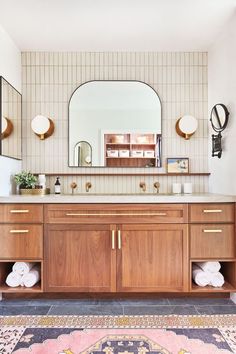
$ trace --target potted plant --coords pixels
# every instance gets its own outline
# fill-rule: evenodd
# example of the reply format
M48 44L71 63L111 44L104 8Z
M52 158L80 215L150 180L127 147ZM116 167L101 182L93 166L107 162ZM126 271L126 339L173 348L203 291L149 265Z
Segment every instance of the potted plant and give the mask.
M37 181L37 177L32 174L31 172L23 171L14 176L14 179L16 183L19 187L20 194L32 194L32 189L34 188Z

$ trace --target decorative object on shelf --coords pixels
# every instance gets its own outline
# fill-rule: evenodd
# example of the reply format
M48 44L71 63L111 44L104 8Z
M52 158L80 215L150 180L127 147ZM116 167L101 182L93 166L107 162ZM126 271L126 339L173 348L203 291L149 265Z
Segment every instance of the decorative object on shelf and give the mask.
M1 133L0 137L1 135L1 140L2 140L10 136L13 131L13 124L10 119L6 118L7 117L2 117Z
M31 127L33 131L40 139L40 140L44 140L52 135L54 131L54 125L53 121L49 118L42 115L37 115L31 122Z
M37 181L37 177L32 174L31 172L23 171L14 176L14 179L16 183L19 187L20 194L33 194L32 192L35 187Z
M189 158L188 158L182 157L184 158L167 158L167 173L189 173Z
M173 183L172 186L172 193L175 194L181 194L181 183Z
M46 178L45 174L39 174L38 177L38 186L43 189L47 188L46 187Z
M184 115L184 116L178 119L175 126L177 134L187 140L195 133L198 127L198 122L196 118L190 115Z
M212 157L218 156L216 157L221 158L222 154L222 146L221 141L222 137L221 133L226 127L228 123L229 113L228 109L227 108L224 104L216 104L212 109L211 113L210 118L211 125L213 129L217 134L212 134Z
M183 185L183 190L184 194L192 194L193 190L193 187L191 182L185 182Z
M72 182L70 185L70 187L72 191L72 195L74 195L74 192L77 187L77 183L76 182Z

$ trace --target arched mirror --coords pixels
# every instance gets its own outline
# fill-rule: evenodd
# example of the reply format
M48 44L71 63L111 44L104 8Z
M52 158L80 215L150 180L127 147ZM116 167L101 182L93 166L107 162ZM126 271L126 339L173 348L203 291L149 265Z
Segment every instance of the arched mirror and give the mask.
M88 166L123 167L161 167L161 102L156 92L148 85L142 82L136 81L90 81L78 87L72 95L69 104L69 167ZM80 156L83 156L81 161Z
M218 156L216 157L221 158L222 154L222 134L221 136L222 131L226 128L227 124L228 124L229 112L227 108L224 104L216 104L212 109L210 117L210 120L213 130L219 134L212 134L212 157Z

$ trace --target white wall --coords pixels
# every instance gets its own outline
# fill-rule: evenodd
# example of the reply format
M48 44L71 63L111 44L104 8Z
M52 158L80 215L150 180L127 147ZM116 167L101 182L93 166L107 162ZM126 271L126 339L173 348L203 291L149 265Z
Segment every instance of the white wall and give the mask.
M210 157L210 161L209 165L211 174L210 181L210 192L236 195L236 112L236 12L232 20L211 47L208 54L208 65L209 75L208 79L209 95L209 111L217 103L221 103L225 104L230 112L229 122L226 130L222 133L223 137L223 153L221 159L217 157ZM214 132L210 127L210 135Z
M0 25L0 76L2 76L14 86L17 90L21 92L21 53L12 40L2 27ZM0 195L9 195L12 191L12 185L11 181L12 175L21 169L21 161L16 160L0 156Z

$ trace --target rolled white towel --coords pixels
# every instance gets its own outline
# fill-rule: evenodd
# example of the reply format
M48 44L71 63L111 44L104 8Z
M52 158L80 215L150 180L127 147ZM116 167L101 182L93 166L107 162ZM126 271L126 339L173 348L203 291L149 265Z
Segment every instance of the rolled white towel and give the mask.
M24 275L28 273L29 273L30 270L34 267L35 263L29 262L15 262L12 268L13 272L14 272L20 275Z
M210 261L206 262L198 262L196 263L203 271L215 273L215 272L219 272L219 271L221 267L221 266L220 262L216 261Z
M22 285L22 276L17 273L13 272L12 272L10 273L9 273L6 279L6 284L10 287L17 287L21 285Z
M209 284L210 282L210 274L207 272L205 272L195 264L193 264L192 269L192 277L195 283L199 286L203 287Z
M24 286L29 287L33 287L41 278L40 271L40 267L38 266L36 266L32 268L28 274L23 275L22 280Z
M214 287L222 287L224 285L225 279L224 281L224 277L220 272L216 272L214 273L210 273L210 284L208 284Z

